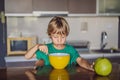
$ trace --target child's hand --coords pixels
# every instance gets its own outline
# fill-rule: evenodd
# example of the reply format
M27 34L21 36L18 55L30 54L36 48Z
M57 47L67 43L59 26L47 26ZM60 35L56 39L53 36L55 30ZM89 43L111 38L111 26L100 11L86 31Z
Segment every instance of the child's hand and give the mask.
M94 62L93 64L89 64L89 63L86 59L79 57L77 59L77 63L82 67L88 70L93 71L94 71L93 66L94 66Z
M44 61L45 60L41 59L35 62L35 66L38 66L36 67L40 66L44 66Z
M93 65L94 67L94 61L88 68L89 70L94 71Z
M39 45L38 48L39 50L47 54L48 54L48 47L45 45Z

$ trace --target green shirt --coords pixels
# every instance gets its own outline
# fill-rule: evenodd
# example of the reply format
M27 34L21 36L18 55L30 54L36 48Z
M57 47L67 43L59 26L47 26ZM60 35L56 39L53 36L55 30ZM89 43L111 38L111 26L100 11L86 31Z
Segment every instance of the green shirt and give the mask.
M76 64L76 60L79 56L79 54L74 47L70 46L72 45L65 44L65 48L60 50L59 50L55 48L54 49L53 43L50 43L45 45L48 47L48 52L49 54L54 53L66 53L70 54L70 59L69 64ZM50 64L49 60L48 55L47 55L43 52L39 50L37 50L36 53L36 57L38 60L43 59L45 63L45 65L50 65Z

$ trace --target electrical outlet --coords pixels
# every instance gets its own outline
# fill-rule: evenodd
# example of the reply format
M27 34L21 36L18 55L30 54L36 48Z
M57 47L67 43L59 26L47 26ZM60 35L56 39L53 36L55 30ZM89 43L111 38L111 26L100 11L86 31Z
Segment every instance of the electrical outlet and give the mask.
M88 23L86 22L81 22L81 29L79 29L83 32L87 32L88 30Z

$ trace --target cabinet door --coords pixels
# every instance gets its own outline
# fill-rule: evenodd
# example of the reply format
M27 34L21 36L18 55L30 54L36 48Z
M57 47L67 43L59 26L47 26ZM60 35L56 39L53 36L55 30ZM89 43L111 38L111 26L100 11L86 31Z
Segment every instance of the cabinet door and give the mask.
M5 13L32 13L32 0L5 0Z
M99 14L103 14L116 15L120 15L120 0L98 0L98 12Z
M96 12L96 0L69 0L69 4L68 5L69 9L69 13L76 14L95 14Z
M33 0L33 11L67 11L67 0Z

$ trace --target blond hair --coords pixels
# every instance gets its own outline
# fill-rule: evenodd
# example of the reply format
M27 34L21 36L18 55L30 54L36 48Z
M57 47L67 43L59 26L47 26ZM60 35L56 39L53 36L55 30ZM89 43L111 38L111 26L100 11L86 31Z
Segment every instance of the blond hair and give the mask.
M59 16L56 16L52 18L48 25L48 27L47 32L49 36L52 34L57 34L64 35L68 36L69 32L70 31L69 26L67 22L64 18Z

